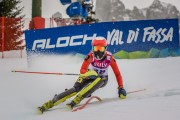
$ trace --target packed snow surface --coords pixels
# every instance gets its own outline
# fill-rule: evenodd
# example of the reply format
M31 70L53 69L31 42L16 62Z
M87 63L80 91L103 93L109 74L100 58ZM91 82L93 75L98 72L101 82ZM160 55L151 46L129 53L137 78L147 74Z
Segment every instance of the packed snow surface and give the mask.
M180 116L180 57L176 57L145 59L117 60L118 65L122 74L125 88L127 92L145 89L147 90L144 91L128 94L127 99L123 100L118 98L117 89L117 82L111 67L109 70L109 80L107 86L100 89L93 94L95 96L99 96L104 102L97 102L94 100L92 104L88 104L85 109L75 112L68 111L65 104L71 101L73 99L70 99L59 105L53 108L53 110L46 112L42 115L37 114L36 108L45 102L53 98L54 95L63 92L67 88L71 88L76 80L78 76L34 74L16 73L10 72L13 70L35 71L46 72L77 73L78 73L82 63L83 59L76 56L58 56L46 56L35 59L28 64L26 56L22 58L13 58L7 57L3 59L0 58L0 93L1 97L0 101L1 105L0 114L1 112L0 119L4 120L73 120L123 120L179 120ZM82 104L88 99L85 99L80 103Z

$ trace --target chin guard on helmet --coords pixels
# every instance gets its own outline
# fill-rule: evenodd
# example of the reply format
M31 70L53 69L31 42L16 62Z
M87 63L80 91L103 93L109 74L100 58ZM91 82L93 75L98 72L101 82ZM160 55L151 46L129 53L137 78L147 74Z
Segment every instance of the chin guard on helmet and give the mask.
M104 56L106 52L106 51L105 49L102 53L99 49L98 51L93 51L93 54L96 59L101 60Z
M107 40L103 37L96 37L96 38L92 40L92 50L93 54L96 59L101 60L104 56L106 54L107 44Z

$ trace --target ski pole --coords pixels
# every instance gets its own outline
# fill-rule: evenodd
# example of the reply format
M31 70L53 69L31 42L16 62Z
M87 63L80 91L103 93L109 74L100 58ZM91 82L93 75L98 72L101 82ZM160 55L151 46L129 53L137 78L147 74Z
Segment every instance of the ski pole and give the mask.
M67 73L62 73L48 72L39 72L25 71L13 70L12 72L24 73L35 74L47 74L60 75L78 75L80 74Z
M139 89L141 90L136 90L127 92L127 94L136 93L136 92L145 91L147 89Z

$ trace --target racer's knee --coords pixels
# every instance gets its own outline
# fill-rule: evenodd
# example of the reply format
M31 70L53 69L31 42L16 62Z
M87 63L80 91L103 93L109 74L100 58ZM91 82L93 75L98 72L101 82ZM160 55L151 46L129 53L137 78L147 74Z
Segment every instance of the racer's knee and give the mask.
M99 88L105 87L107 84L108 80L108 76L104 77L100 80L104 82L103 83L101 87Z
M77 90L75 91L78 92L83 88L83 85L78 82L76 82L73 87Z

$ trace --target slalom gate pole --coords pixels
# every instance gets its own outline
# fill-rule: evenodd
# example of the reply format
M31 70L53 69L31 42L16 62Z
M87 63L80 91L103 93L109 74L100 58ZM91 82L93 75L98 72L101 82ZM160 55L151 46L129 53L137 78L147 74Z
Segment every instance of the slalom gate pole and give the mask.
M15 72L22 73L35 74L46 74L59 75L80 75L78 74L66 73L62 73L48 72L38 72L26 71L22 71L14 70L10 72L12 72L17 73Z
M91 100L96 98L97 100L101 102L102 101L103 101L100 97L96 96L94 96L90 97L83 105L82 103L82 106L76 108L71 111L73 112L83 109L89 104ZM129 94L139 92L147 90L145 89L138 89L140 90L136 90L127 92L127 94Z

